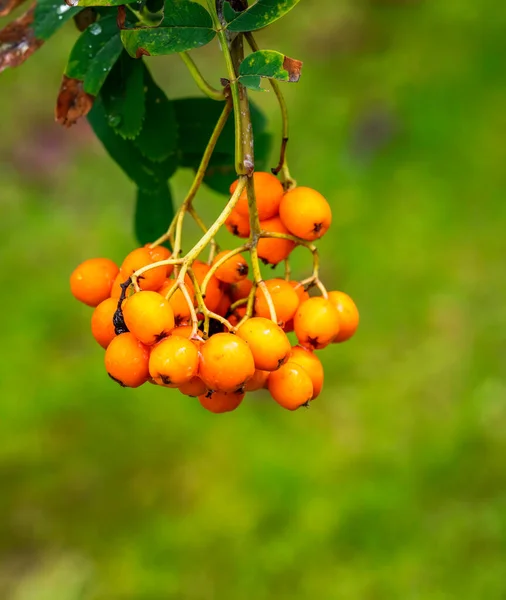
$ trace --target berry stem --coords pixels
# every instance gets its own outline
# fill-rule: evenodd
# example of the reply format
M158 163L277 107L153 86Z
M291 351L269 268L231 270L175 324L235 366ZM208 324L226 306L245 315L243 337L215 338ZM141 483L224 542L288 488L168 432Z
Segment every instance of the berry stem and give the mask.
M192 217L196 223L200 228L204 234L209 230L194 207L191 204L188 209L188 212ZM210 242L210 247L209 262L210 264L219 250L218 244L214 238Z
M276 167L272 169L272 173L276 175L281 172L281 178L285 190L289 190L296 186L296 181L291 177L286 156L286 149L289 139L289 122L287 105L279 83L273 79L269 79L270 84L277 98L280 108L282 120L282 138L279 163ZM255 52L260 49L252 33L247 31L245 37L252 51Z
M188 52L181 52L179 55L187 67L195 82L199 89L207 96L213 100L220 101L224 101L226 97L224 90L219 90L210 85L205 79L192 58Z

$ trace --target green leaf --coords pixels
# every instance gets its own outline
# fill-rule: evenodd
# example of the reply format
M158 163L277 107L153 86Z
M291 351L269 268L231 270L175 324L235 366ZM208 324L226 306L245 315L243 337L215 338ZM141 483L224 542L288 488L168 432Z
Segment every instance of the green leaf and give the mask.
M69 6L62 0L38 0L35 7L35 11L33 27L36 39L46 40L50 38L62 25L81 11L81 7L73 8Z
M222 104L207 98L186 98L173 101L179 132L179 145L181 165L189 168L197 169L215 125L223 109ZM210 187L222 193L228 193L228 188L235 178L234 157L234 123L230 116L218 141L205 177L204 182ZM267 121L262 112L255 105L251 103L251 117L255 143L255 165L257 169L261 170L266 168L271 146L271 135L266 131Z
M95 101L93 108L88 115L88 119L95 133L109 154L131 180L135 182L139 188L146 190L155 190L171 176L177 168L177 158L173 156L162 162L154 162L145 157L135 145L132 140L127 140L118 135L109 124L108 116L100 95Z
M118 6L131 3L135 0L77 0L79 1L74 0L70 0L70 3L76 6L83 7L109 7Z
M167 229L174 215L174 210L171 193L169 185L165 183L154 189L146 190L139 188L137 191L137 196L135 214L135 231L136 237L140 245L144 245L160 237Z
M146 105L143 126L138 136L135 140L136 145L143 155L153 161L162 161L177 155L178 146L177 123L173 104L155 82L146 66L144 64L144 77L145 101Z
M121 39L130 56L137 57L142 54L148 54L154 56L180 52L205 45L213 39L215 35L211 17L204 7L189 0L168 0L165 7L165 17L160 27L153 29L124 29L121 33Z
M100 18L86 29L78 39L71 52L66 70L66 76L83 81L84 91L95 96L99 91L122 51L122 47L115 15Z
M224 17L228 23L227 28L231 31L238 32L253 31L265 27L283 16L293 8L301 0L258 0L243 12L235 12L227 1L224 6Z
M142 61L133 59L124 51L107 78L102 88L101 94L110 125L117 133L126 138L132 139L137 137L142 129L145 112L145 92L144 75L145 67Z
M240 82L247 87L256 90L264 91L260 84L261 78L267 78L285 82L296 82L300 79L300 75L302 67L302 62L272 50L263 50L252 53L245 58L240 65L239 70Z

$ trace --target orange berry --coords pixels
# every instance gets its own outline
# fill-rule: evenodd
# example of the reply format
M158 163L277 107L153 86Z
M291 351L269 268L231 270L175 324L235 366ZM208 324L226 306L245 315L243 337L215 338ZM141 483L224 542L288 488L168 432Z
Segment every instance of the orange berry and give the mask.
M149 349L137 339L132 333L128 332L115 337L107 347L105 355L105 367L110 377L124 387L138 387L144 383L149 379Z
M171 306L173 311L176 324L180 323L191 318L191 311L185 296L179 287L172 295L169 300ZM177 286L176 280L168 279L165 282L159 290L159 293L165 297L167 297L169 293L176 284ZM194 289L192 283L187 281L185 284L193 303L194 301Z
M282 200L279 212L281 220L286 227L292 234L305 240L314 240L322 237L329 228L332 220L332 214L330 206L327 201L319 192L307 187L296 187L285 194Z
M253 282L248 279L244 279L238 282L237 282L230 286L230 296L232 303L237 301L248 297L253 286Z
M244 305L236 308L234 310L228 317L228 320L231 325L235 327L242 319L245 315L248 308Z
M339 331L339 314L333 303L322 297L312 297L299 305L294 318L294 331L301 345L311 349L320 349L326 346L335 338Z
M126 279L136 271L155 262L152 257L150 251L145 246L134 250L126 256L121 266L121 270ZM139 286L142 290L158 290L165 281L167 270L166 266L160 266L148 270L140 276L138 280Z
M94 258L83 261L73 272L70 277L70 284L71 292L76 299L89 306L96 307L103 301L110 296L111 290L115 279L119 271L118 266L111 260L104 258Z
M152 345L169 335L175 325L174 314L170 304L160 293L152 291L139 291L141 292L135 293L126 300L123 306L123 315L126 326L141 342L147 345Z
M231 392L213 391L199 396L198 398L201 405L207 410L214 413L221 413L233 411L239 406L245 396L244 392Z
M207 286L204 301L205 305L210 311L215 312L219 305L223 294L222 290L220 286L220 282L214 274L210 279ZM202 287L202 284L211 267L205 263L199 261L195 261L192 265L192 269L199 286Z
M241 254L236 254L228 259L216 269L215 276L224 283L233 284L245 279L248 275L249 269L247 262ZM215 264L229 253L229 251L222 251L214 258L213 265Z
M269 371L256 370L252 378L248 381L244 387L244 392L252 392L266 387L266 386L270 373Z
M113 317L117 309L118 301L113 298L107 298L96 307L91 318L91 328L92 334L95 339L103 348L107 348L111 341L116 336L113 321Z
M199 364L199 352L197 346L189 340L183 337L172 335L163 340L152 349L149 360L149 371L150 375L158 385L172 385L179 386L190 381L193 377L197 375Z
M276 311L276 315L279 323L283 324L292 319L299 305L299 299L296 292L289 282L282 279L272 279L265 282L268 292L269 292ZM266 297L262 290L258 288L255 294L255 315L261 317L270 318L270 313Z
M304 301L310 298L309 294L299 282L293 280L289 281L290 285L294 288L299 298L299 304ZM290 319L284 324L283 329L286 333L294 331L293 320L294 319Z
M278 214L280 205L284 191L281 183L273 174L266 172L254 172L253 177L257 207L260 220L268 219ZM240 215L247 217L249 213L248 207L247 190L244 189L235 208ZM230 187L230 193L233 194L237 186L237 179Z
M111 298L119 299L121 295L122 291L121 284L125 282L128 278L119 270L118 274L114 280L111 290L110 295Z
M351 338L355 333L359 324L359 312L352 298L346 293L339 291L332 291L328 293L329 301L335 306L339 314L339 323L340 327L339 332L332 342L334 343L343 342Z
M280 366L286 362L291 351L291 345L286 335L280 327L267 318L259 317L254 317L247 320L237 331L237 335L247 343L252 353L255 364L256 370L272 371L277 370Z
M187 382L179 386L179 390L182 394L193 397L197 397L203 395L207 393L207 389L205 385L199 376L195 376Z
M320 393L323 386L324 376L324 371L322 363L316 355L311 351L303 347L295 346L292 350L289 358L289 362L293 362L300 365L304 369L311 379L313 386L313 395L311 399L315 399Z
M234 209L226 220L225 225L229 232L238 237L243 238L248 238L250 234L250 229L249 218L240 214Z
M230 392L238 390L253 376L255 369L254 359L247 343L237 336L230 333L218 333L209 338L201 347L201 359L199 375L209 389Z
M172 330L171 335L179 336L185 338L190 339L192 332L193 328L192 325L188 324L183 324L176 327ZM202 335L202 332L199 330L197 330L197 335Z
M268 388L271 395L274 400L283 407L292 411L307 403L313 397L313 385L310 377L303 367L296 363L289 361L278 370L271 373L268 380Z
M224 293L221 298L220 303L216 309L216 313L221 316L225 317L227 314L230 308L232 302L228 295Z
M275 265L287 258L295 247L295 243L291 240L271 238L261 238L258 242L257 249L259 258L266 264ZM290 233L284 225L279 217L277 216L267 220L261 221L260 226L263 231L287 234Z
M151 249L150 244L146 244L145 246L148 250L153 262L158 262L164 260L170 259L172 255L170 250L163 246L156 246ZM166 265L166 277L170 277L174 269L174 265Z

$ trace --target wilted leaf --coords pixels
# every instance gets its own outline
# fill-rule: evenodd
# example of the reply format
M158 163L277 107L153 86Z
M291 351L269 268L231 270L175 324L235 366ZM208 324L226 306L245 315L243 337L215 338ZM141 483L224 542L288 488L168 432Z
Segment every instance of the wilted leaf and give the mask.
M173 101L178 125L179 139L179 146L182 166L197 169L215 125L223 109L223 105L207 98L186 98ZM234 160L234 126L233 119L229 118L218 141L205 177L204 182L215 190L224 193L228 193L228 188L235 177ZM261 170L266 168L271 145L271 135L266 131L267 121L261 110L251 103L251 117L255 143L255 165L257 169Z
M153 162L146 158L135 145L133 141L124 139L113 130L109 123L108 117L100 95L95 101L93 108L88 115L88 119L95 133L109 154L125 173L131 179L143 190L150 190L157 189L174 173L178 166L177 157L173 156L162 162Z
M227 22L228 22L227 29L231 31L238 32L253 31L265 27L283 16L293 8L301 0L256 0L246 11L238 12L234 11L229 2L226 2L224 6L224 15Z
M257 90L264 90L260 86L260 80L262 77L287 82L296 82L299 80L302 67L302 62L298 60L290 58L278 52L269 50L261 50L253 53L246 57L242 62L239 69L240 81L244 86Z
M202 46L211 41L215 35L211 17L204 7L194 2L187 0L170 0L165 7L165 16L160 27L153 29L122 29L121 34L121 39L128 53L133 57L137 57L139 52L146 53L152 56L169 54L184 51Z
M148 190L138 189L137 194L135 214L135 234L140 246L153 241L162 235L167 229L174 215L174 211L171 192L168 184L164 183L157 188Z
M94 97L84 91L82 81L70 78L64 74L57 100L55 115L56 121L68 128L76 123L79 118L87 115L93 106Z
M16 8L22 4L26 0L0 0L0 17L6 16Z
M20 65L26 60L43 44L43 40L36 39L33 28L34 12L34 5L28 11L17 19L8 24L5 28L0 31L0 72L9 67L15 67Z
M144 156L156 162L164 160L171 156L175 156L178 148L178 140L177 123L173 103L168 99L163 91L154 81L147 67L143 63L144 71L145 101L145 116L142 128L134 142Z
M122 47L115 15L108 15L91 24L79 37L70 54L66 70L66 75L83 81L84 91L93 95L97 95L109 73L116 62L122 51Z
M45 40L49 39L63 24L73 17L79 14L82 8L72 8L66 4L63 0L38 0L35 9L34 26L35 36L40 39Z
M144 68L143 62L131 58L127 53L123 52L102 87L101 95L110 125L116 132L126 138L132 139L136 137L141 130L145 113Z

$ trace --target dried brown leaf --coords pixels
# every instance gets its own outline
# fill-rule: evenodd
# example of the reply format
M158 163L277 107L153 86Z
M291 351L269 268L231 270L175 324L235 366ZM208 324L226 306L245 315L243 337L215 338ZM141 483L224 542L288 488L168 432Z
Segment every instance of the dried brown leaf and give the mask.
M17 19L8 24L5 28L0 31L0 72L9 67L14 67L18 66L28 59L43 43L43 40L36 39L32 26L34 16L35 4L28 11Z
M83 81L65 76L64 74L56 103L55 116L56 121L66 127L69 127L76 123L79 118L88 114L92 107L95 97L85 92L83 88Z
M289 82L298 82L300 78L301 74L302 65L303 65L302 61L285 56L283 62L283 69L287 71L289 75Z
M23 3L26 0L0 0L0 17L6 16Z

